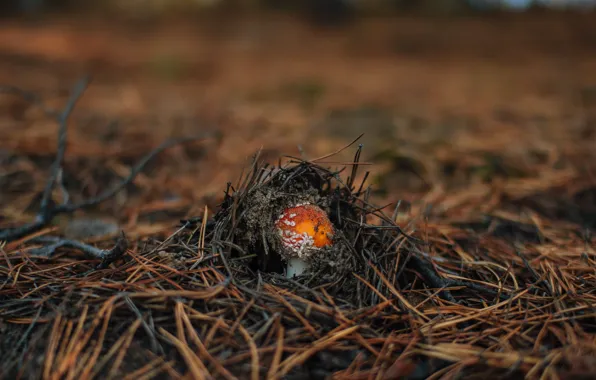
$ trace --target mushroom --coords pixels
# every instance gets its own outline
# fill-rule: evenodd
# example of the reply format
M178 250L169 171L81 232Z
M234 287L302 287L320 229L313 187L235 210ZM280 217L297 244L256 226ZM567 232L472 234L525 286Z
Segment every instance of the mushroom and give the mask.
M282 247L280 253L287 263L286 273L286 277L289 278L300 275L309 267L309 263L312 256L324 247L331 246L334 234L334 230L333 226L324 210L317 206L309 203L299 203L284 210L276 221L275 225Z

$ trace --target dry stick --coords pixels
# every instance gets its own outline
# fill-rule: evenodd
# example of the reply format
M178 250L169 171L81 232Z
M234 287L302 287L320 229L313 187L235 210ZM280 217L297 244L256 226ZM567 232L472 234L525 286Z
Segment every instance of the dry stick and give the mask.
M446 288L448 287L448 283L438 275L432 266L428 264L423 260L418 257L414 254L410 254L406 260L406 261L411 261L411 265L418 270L420 274L423 278L430 286L434 288L441 289L440 293L443 299L450 302L454 303L458 303L457 301ZM404 267L406 266L404 263Z
M39 214L35 222L16 228L4 230L0 230L0 241L5 240L9 242L29 235L45 227L56 216L63 213L71 213L77 210L95 206L109 199L126 186L134 181L136 177L144 168L150 160L163 151L175 145L198 140L201 138L199 137L169 140L165 142L141 159L126 178L112 188L105 191L98 196L75 204L63 204L49 209L49 212ZM83 247L82 243L76 243L79 245L73 248L80 249L93 257L97 257L96 252L89 246ZM75 244L71 241L65 241L61 243L55 240L54 244L61 244L61 246L72 246ZM110 251L116 250L115 247ZM98 257L103 258L103 256Z
M44 221L51 217L51 208L50 201L52 191L55 185L61 169L66 149L68 120L77 102L81 97L84 91L87 87L89 81L89 77L84 77L76 84L63 111L57 116L57 120L59 126L57 148L56 156L50 170L50 176L46 184L41 201L39 214Z
M132 168L128 177L127 177L114 187L104 192L97 197L74 204L60 205L54 208L55 215L62 213L70 213L76 211L76 210L95 206L111 198L124 187L133 182L136 177L144 168L150 160L165 150L177 145L200 140L205 140L204 136L197 136L168 140L160 145L144 157Z
M128 176L117 185L96 197L73 204L64 204L56 206L51 205L51 194L61 170L66 148L68 120L74 108L87 86L89 79L85 77L79 81L73 89L72 93L63 111L59 112L48 109L39 98L24 91L11 87L0 87L0 91L16 94L35 104L40 105L48 115L55 117L59 125L57 150L43 194L39 211L34 222L23 225L19 227L0 230L0 241L6 241L10 242L32 234L47 226L55 216L65 213L71 213L77 210L95 206L114 196L118 192L133 181L151 159L163 151L175 145L197 140L202 137L185 138L169 140L163 143L139 161Z
M126 237L121 230L121 234L113 248L106 250L99 249L87 244L74 240L64 239L57 237L38 237L30 241L37 243L49 243L50 245L34 249L30 253L35 255L50 256L59 248L64 247L68 247L77 249L83 252L92 258L101 259L101 262L97 268L104 268L111 263L123 255L126 251L128 247L128 243Z
M329 154L313 159L307 162L314 163L320 161L338 154L354 144L364 136L364 132L356 138L351 142L345 146Z
M27 92L13 87L0 87L0 91L12 93L21 96L26 100L41 107L47 115L54 117L57 121L59 126L58 135L57 152L50 171L50 175L47 182L42 196L41 203L35 222L17 228L0 231L0 241L12 241L28 235L39 230L48 224L53 217L50 202L51 194L60 171L66 148L67 130L67 122L73 110L75 105L80 98L88 83L88 78L86 77L78 82L73 91L63 111L57 112L46 107L38 97Z
M360 158L363 147L363 145L359 143L359 146L357 150L353 161L355 163L353 164L351 173L347 180L348 189L351 193L354 190L353 185L355 178L357 174L360 162Z

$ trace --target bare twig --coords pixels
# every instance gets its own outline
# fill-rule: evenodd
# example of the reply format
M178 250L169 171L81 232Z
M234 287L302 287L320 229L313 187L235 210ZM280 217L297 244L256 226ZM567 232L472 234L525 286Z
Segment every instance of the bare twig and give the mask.
M66 149L67 141L67 134L68 120L76 104L81 97L89 81L89 77L84 77L77 83L73 89L66 105L57 117L57 121L59 126L58 135L57 149L55 158L50 169L50 174L45 187L41 201L39 213L42 219L46 221L51 218L52 211L50 203L51 195L56 183L59 173L61 169Z
M88 199L78 203L59 205L54 208L53 211L55 215L63 213L70 213L77 210L95 206L109 199L128 185L133 182L136 177L144 168L150 160L165 150L174 146L198 140L203 137L189 137L170 140L163 143L140 160L131 170L129 175L119 183L112 188L105 191L96 197Z
M58 237L51 237L47 236L37 237L31 240L32 243L37 243L50 244L39 248L31 249L30 254L48 257L54 254L56 250L62 247L74 248L79 250L88 256L95 259L100 259L101 261L98 268L106 267L111 263L121 257L126 251L128 247L128 243L125 235L122 231L114 247L108 250L103 250L75 240L66 239Z
M25 91L12 87L0 87L0 91L16 94L35 104L39 105L45 110L47 114L55 118L59 126L56 156L50 169L50 173L43 192L39 210L34 221L17 227L0 230L0 241L13 241L23 238L36 232L47 226L58 215L95 206L109 199L129 184L133 182L136 177L144 168L150 160L163 151L175 145L198 140L200 137L175 139L164 142L140 160L131 170L130 174L118 184L112 188L105 191L98 196L76 203L70 203L67 196L61 205L54 205L51 201L52 192L60 178L62 174L62 165L66 149L68 120L77 103L87 86L89 80L86 76L76 84L64 109L60 113L49 110L38 97ZM120 252L121 244L117 244L113 250L107 251L99 250L79 242L64 239L52 240L54 238L36 238L38 242L52 243L48 247L40 248L37 252L50 254L60 247L67 246L79 249L90 255L101 259L107 263L110 259L124 252ZM61 189L65 194L65 188Z

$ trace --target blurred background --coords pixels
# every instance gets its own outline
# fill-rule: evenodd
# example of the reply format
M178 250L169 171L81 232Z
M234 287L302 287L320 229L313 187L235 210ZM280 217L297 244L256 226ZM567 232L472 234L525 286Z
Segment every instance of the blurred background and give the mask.
M141 204L169 197L185 205L215 204L228 181L234 181L256 151L274 163L282 154L312 158L335 151L365 132L363 161L369 162L375 197L438 203L445 194L462 194L462 199L490 199L490 188L517 179L535 179L546 186L579 171L592 172L596 134L596 32L595 1L371 0L85 0L3 0L0 4L0 83L36 92L54 106L63 104L72 85L84 74L91 74L94 80L73 115L67 156L71 163L101 162L113 175L125 175L129 164L168 137L204 133L212 140L202 146L172 149L138 181L144 197L125 201ZM32 157L51 157L55 148L56 125L37 109L12 96L0 95L0 154L10 158L16 154ZM352 160L353 148L327 160L331 166ZM85 184L88 193L97 192L102 183ZM82 180L87 175L82 168L71 175Z

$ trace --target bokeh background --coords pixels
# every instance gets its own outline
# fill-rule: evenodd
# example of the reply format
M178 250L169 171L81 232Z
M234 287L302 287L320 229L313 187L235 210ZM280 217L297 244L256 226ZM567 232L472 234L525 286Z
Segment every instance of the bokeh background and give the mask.
M91 74L94 80L72 116L67 161L79 169L69 172L83 182L88 195L96 194L103 186L100 180L87 184L85 168L98 162L114 175L125 176L129 164L167 138L205 133L210 142L194 148L180 147L167 151L137 182L140 197L122 197L112 211L125 216L128 208L165 207L163 201L173 202L191 214L200 214L203 203L215 208L227 181L234 181L259 149L263 159L275 162L283 154L313 158L337 150L363 133L363 161L368 162L375 198L403 199L419 205L439 202L445 210L467 201L490 205L490 188L518 179L533 179L532 192L541 184L548 187L580 171L591 175L596 135L596 20L593 1L332 0L294 1L272 0L108 0L104 1L42 0L3 0L0 6L0 82L35 92L55 106L63 104L72 85L84 74ZM23 155L50 159L55 149L57 126L38 109L13 96L0 95L0 152L4 157ZM15 215L31 202L29 188L42 188L44 176L18 184L18 178L9 177L16 189L9 198ZM350 161L355 150L349 149L330 159L329 166ZM43 167L42 160L23 163ZM524 184L513 188L523 196Z

